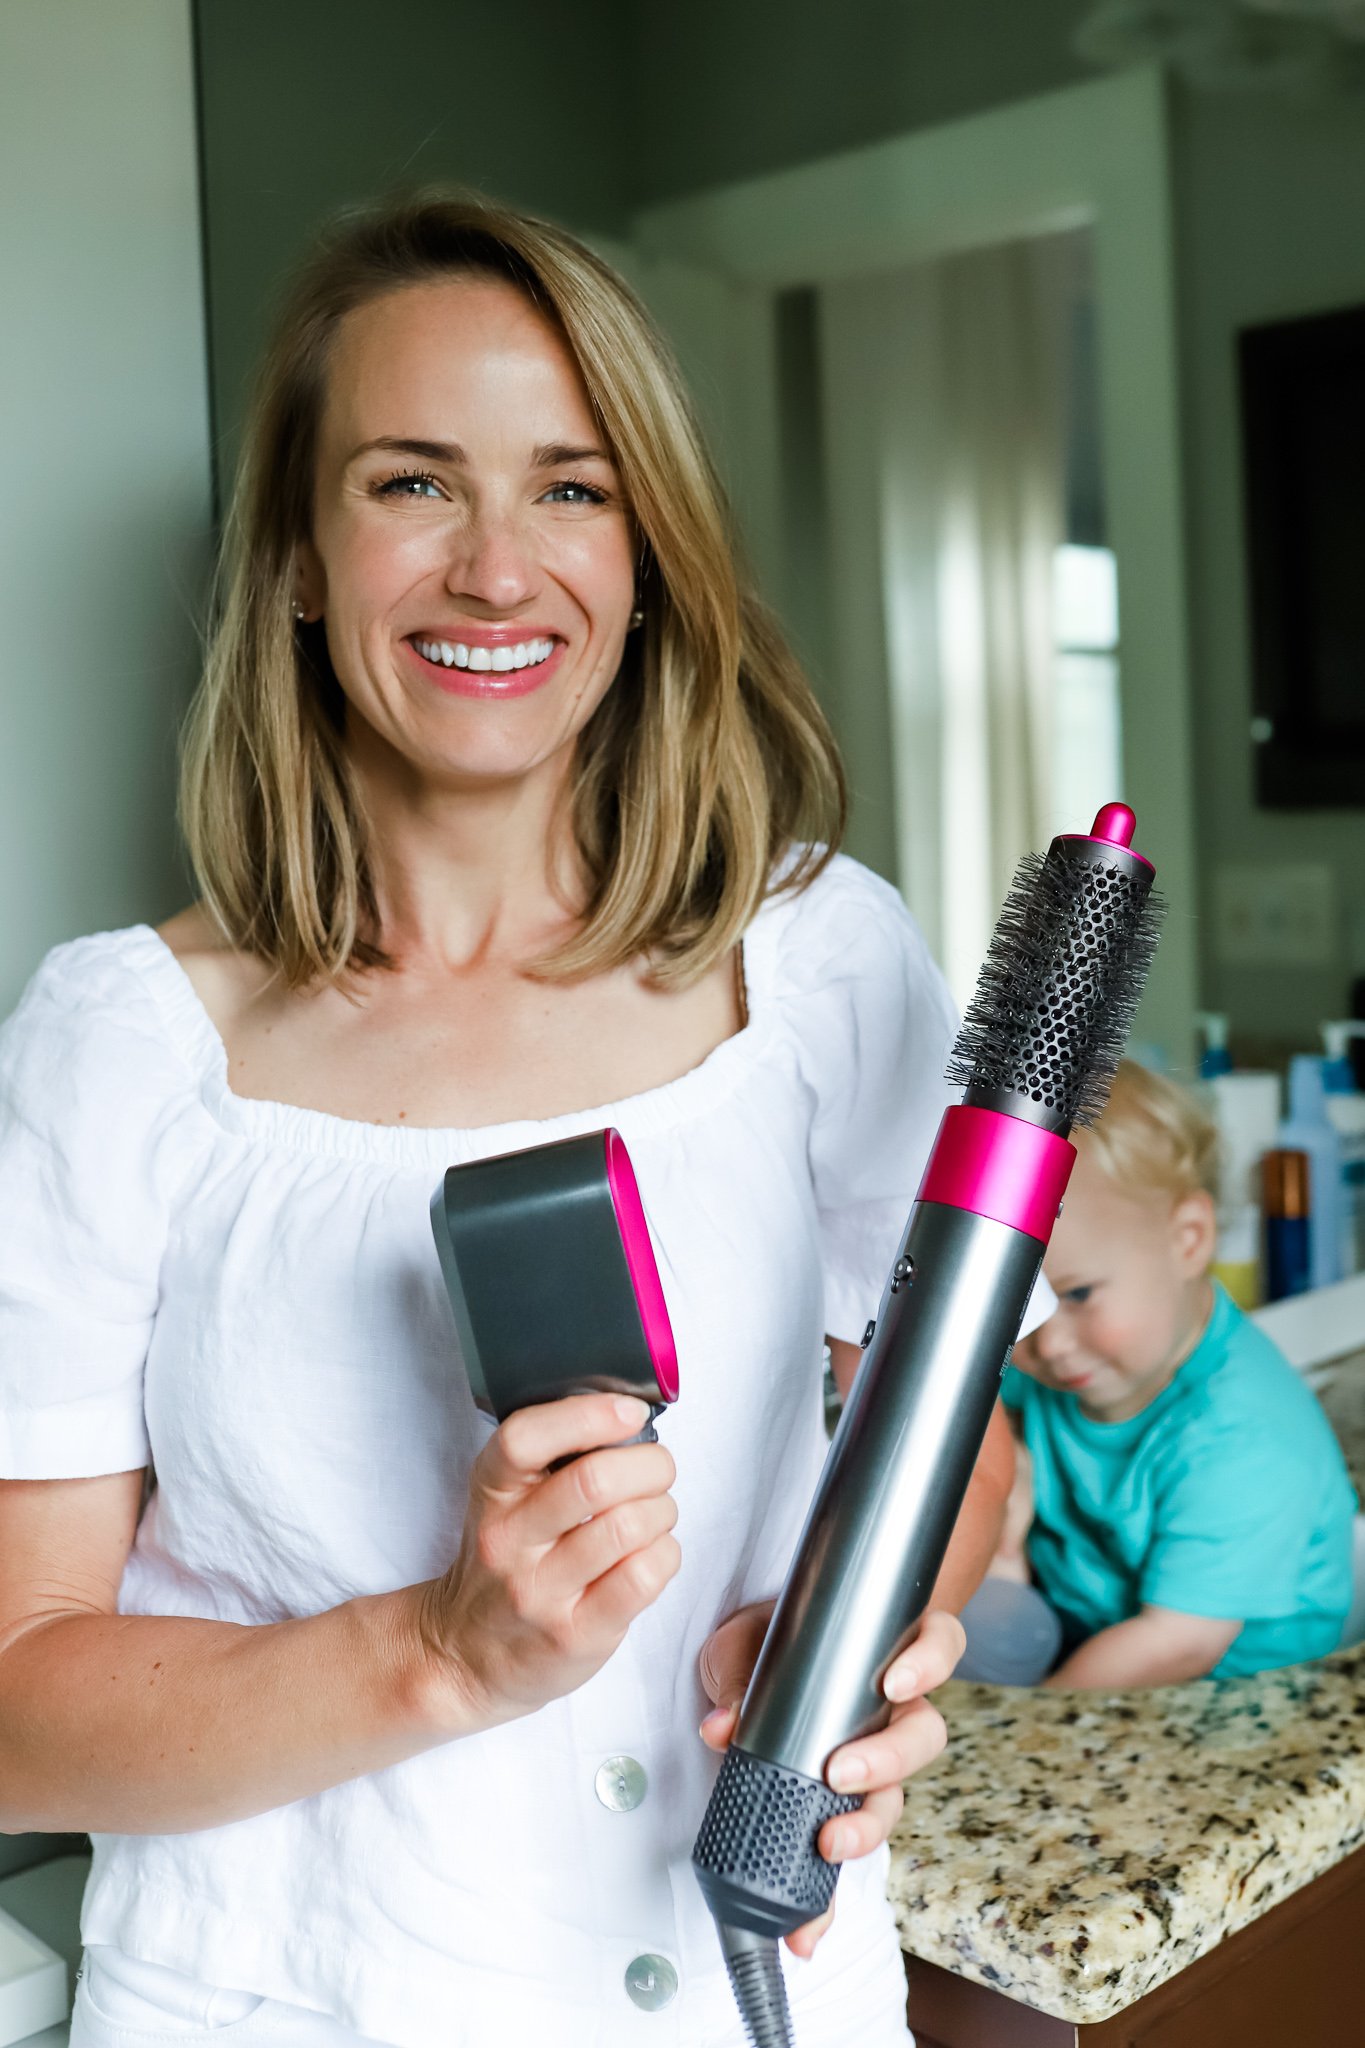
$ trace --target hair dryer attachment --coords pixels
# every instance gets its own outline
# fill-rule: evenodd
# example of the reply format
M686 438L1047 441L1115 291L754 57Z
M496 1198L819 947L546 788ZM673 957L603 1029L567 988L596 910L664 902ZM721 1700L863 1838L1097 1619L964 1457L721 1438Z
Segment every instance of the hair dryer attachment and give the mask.
M1064 1135L1075 1125L1088 1126L1103 1111L1155 950L1163 905L1152 892L1153 868L1130 848L1134 813L1117 803L1101 809L1090 834L1054 838L1045 856L1027 855L1020 862L946 1070L946 1078L965 1089L964 1102L1039 1123Z
M839 1874L815 1845L825 1821L862 1803L831 1791L823 1777L834 1748L885 1725L892 1712L881 1685L889 1665L910 1640L936 1582L1075 1156L1066 1132L1103 1108L1156 942L1151 864L1132 851L1133 813L1117 803L1101 809L1090 834L1055 838L1045 856L1021 863L948 1069L966 1094L946 1113L799 1542L768 1629L693 1852L694 1868L719 1932L733 1988L752 2048L784 2048L792 2040L775 1943L827 1908Z
M653 1412L638 1440L654 1441L653 1416L679 1395L675 1342L634 1172L621 1134L609 1129L449 1168L431 1198L433 1233L475 1402L499 1422L518 1408L578 1393L597 1391L634 1395L648 1402Z

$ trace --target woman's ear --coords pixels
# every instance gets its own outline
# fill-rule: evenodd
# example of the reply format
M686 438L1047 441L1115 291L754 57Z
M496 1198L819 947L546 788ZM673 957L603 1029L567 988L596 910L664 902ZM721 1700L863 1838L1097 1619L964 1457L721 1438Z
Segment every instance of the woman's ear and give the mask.
M312 541L306 540L299 543L295 551L293 598L297 616L304 621L311 622L321 617L325 608L326 582L322 562Z
M1206 1190L1198 1189L1182 1197L1175 1203L1171 1217L1172 1244L1183 1276L1192 1279L1202 1277L1213 1262L1217 1233L1216 1209L1212 1196Z

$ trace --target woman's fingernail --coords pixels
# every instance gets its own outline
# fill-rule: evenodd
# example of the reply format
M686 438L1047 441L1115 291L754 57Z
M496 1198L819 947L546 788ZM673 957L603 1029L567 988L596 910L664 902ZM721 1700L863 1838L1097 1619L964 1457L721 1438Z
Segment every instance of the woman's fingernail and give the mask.
M834 1790L841 1791L849 1790L866 1782L869 1774L866 1762L856 1755L836 1759L830 1767L829 1781Z
M700 1724L700 1732L704 1735L709 1732L714 1733L719 1731L728 1720L730 1709L718 1708L708 1713Z
M892 1701L905 1701L915 1696L919 1687L919 1673L913 1665L896 1665L888 1672L884 1685L885 1696Z
M636 1397L620 1397L615 1402L616 1412L623 1422L633 1424L636 1429L642 1429L649 1413L646 1404Z
M840 1859L848 1855L854 1845L854 1830L845 1826L840 1826L834 1830L832 1846L834 1860Z

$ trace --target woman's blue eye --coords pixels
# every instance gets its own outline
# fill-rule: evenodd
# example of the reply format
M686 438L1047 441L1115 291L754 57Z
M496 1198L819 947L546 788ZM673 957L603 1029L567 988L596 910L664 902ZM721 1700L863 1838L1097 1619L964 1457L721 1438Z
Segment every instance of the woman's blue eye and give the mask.
M570 479L552 486L544 495L548 500L576 504L588 504L599 505L606 502L606 493L583 481Z
M436 479L426 472L403 472L385 479L376 486L376 495L396 499L415 498L441 495Z
M1087 1285L1069 1289L1062 1298L1067 1301L1080 1305L1087 1302L1093 1290L1091 1286Z

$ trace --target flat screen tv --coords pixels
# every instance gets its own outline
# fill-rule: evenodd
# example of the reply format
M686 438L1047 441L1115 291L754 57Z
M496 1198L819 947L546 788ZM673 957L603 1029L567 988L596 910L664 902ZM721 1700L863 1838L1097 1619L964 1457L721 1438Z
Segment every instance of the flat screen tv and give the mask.
M1258 800L1266 808L1365 806L1365 305L1241 330L1239 338Z

